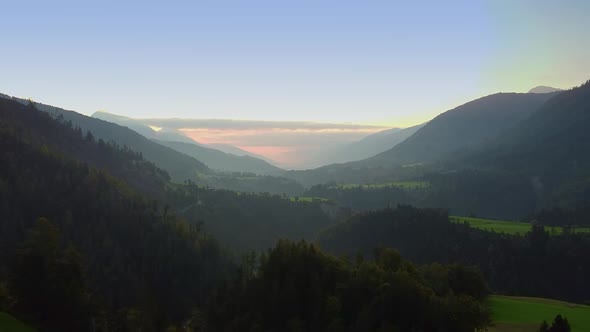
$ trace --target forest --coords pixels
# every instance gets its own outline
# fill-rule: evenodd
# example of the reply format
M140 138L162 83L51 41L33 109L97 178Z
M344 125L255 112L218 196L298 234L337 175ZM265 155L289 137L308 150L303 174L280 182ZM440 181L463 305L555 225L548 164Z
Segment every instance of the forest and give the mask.
M245 172L211 173L196 160L181 158L187 177L182 182L141 153L115 140L105 140L61 114L44 112L34 103L0 97L0 311L38 331L485 331L501 325L496 307L503 304L498 296L555 299L583 307L590 298L589 276L590 234L574 230L588 224L586 169L576 169L573 174L539 166L510 170L514 156L502 149L504 141L487 148L502 156L495 164L469 149L451 154L468 166L448 171L457 164L453 161L407 168L392 178L382 173L365 183L355 184L330 181L305 188L294 180ZM522 234L477 229L454 215L492 217L527 222L531 229ZM574 112L585 105L588 84L551 99L531 121L538 125L556 109L555 103L567 103ZM581 314L563 318L559 311L531 323L543 331L568 331L581 325ZM529 159L548 164L557 161L533 151ZM150 155L153 143L139 140ZM535 149L528 144L517 143L519 150ZM574 155L575 160L581 167L588 161ZM554 144L570 144L569 138L564 138ZM560 233L550 232L552 226L562 227Z
M245 326L267 330L288 328L292 330L354 330L362 326L375 331L396 326L429 330L472 330L486 325L490 319L483 302L488 288L476 270L443 267L470 280L475 277L477 289L445 288L435 290L430 284L452 283L444 273L423 280L417 269L388 248L376 255L383 263L359 262L353 264L323 253L312 244L282 240L269 253L237 255L204 230L205 226L194 219L198 216L210 223L209 212L216 224L226 223L225 228L210 229L223 235L242 227L244 232L256 227L256 211L260 210L277 216L258 215L263 220L277 219L276 234L255 232L235 240L234 246L243 250L261 248L280 236L308 237L331 222L316 203L290 201L278 195L246 195L197 187L191 184L169 186L165 173L126 148L103 142L63 121L54 120L31 106L1 99L0 143L3 162L0 167L0 213L1 217L0 298L1 309L43 331L155 331L180 329L188 323L193 330L241 330ZM388 305L403 305L397 298L401 291L405 298L419 299L407 314L395 319L381 311ZM259 320L280 303L289 304L279 320ZM441 317L431 321L422 310L434 315L443 307L457 319L451 320ZM248 307L253 312L237 311L253 296L262 302ZM380 291L399 281L410 287L393 288L384 294ZM321 292L306 294L293 303L292 298L311 288ZM135 175L147 176L152 182L136 181ZM322 309L311 317L307 307ZM223 202L227 205L216 208L209 202ZM178 212L173 204L186 207ZM243 217L248 210L255 214ZM354 310L359 316L348 316Z

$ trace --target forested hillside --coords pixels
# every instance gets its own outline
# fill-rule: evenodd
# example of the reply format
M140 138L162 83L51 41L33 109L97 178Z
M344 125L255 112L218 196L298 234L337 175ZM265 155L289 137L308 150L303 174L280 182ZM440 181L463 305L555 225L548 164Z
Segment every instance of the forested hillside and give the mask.
M401 206L396 208L360 214L321 233L318 239L320 246L332 254L354 256L358 254L370 255L375 247L383 246L397 248L403 256L419 264L430 263L457 263L478 266L493 291L505 294L555 298L579 302L587 301L590 297L590 289L584 276L590 275L590 262L587 258L590 253L590 235L568 233L561 235L551 235L540 225L534 226L529 233L518 235L501 234L474 229L465 224L451 223L445 210L431 209L419 209L407 206Z
M100 138L96 138L92 132L85 132L79 127L74 127L71 121L67 121L62 117L58 117L57 121L44 112L39 112L33 104L25 105L18 102L6 99L0 99L0 119L3 130L19 136L19 138L44 150L58 152L70 158L84 162L96 168L106 170L112 175L125 181L139 191L155 196L159 195L170 178L167 172L161 170L152 163L145 160L140 153L130 150L128 146L120 146L113 142L106 142Z
M311 243L280 241L275 248L261 255L258 260L252 256L242 267L240 272L233 280L220 289L208 307L206 318L210 331L382 331L437 331L470 332L484 328L489 325L489 314L485 302L489 290L477 269L454 265L447 266L436 264L417 268L411 263L403 259L395 249L377 248L370 260L357 259L353 261L340 259L325 254Z
M215 172L209 169L205 164L190 156L159 144L126 127L121 126L95 118L86 116L78 113L51 106L33 102L35 108L51 115L52 117L71 124L75 128L79 128L83 135L90 132L93 138L111 144L125 147L135 152L169 174L171 180L178 183L182 183L189 179L204 186L208 186L246 192L269 192L275 194L281 194L286 193L292 195L300 193L305 189L296 182L285 178L270 176L258 176L254 173L240 172ZM27 106L30 102L22 99L1 97L0 99L16 101Z
M558 204L570 208L574 208L581 204L587 204L589 198L590 160L590 133L588 129L590 125L590 81L581 86L561 93L549 101L529 118L519 124L505 135L483 149L470 154L461 159L476 167L508 170L531 178L539 195L543 198L543 206Z
M164 329L167 325L180 322L191 314L192 309L204 304L208 293L225 273L230 265L216 242L195 227L181 220L152 200L145 199L123 182L81 160L77 160L56 150L52 143L35 130L12 125L3 120L0 124L0 216L0 280L3 285L8 285L11 311L19 318L50 331L76 331L91 330L90 323L102 329L126 330L126 326L135 326L147 331ZM73 147L82 146L91 151L100 151L116 160L130 155L124 151L113 148L101 150L97 143L77 138L75 130L62 125L61 134L69 132L66 136ZM19 115L26 116L37 111L31 107L21 106ZM128 161L133 164L135 154ZM145 162L139 159L139 166Z
M286 196L250 193L238 193L226 190L210 190L191 184L181 186L175 186L167 191L165 201L182 216L212 234L224 244L241 253L253 250L266 250L274 245L281 238L297 241L303 239L312 240L319 231L335 223L334 219L329 216L324 210L321 203L309 202L293 202Z
M160 145L148 139L128 128L98 119L90 117L71 111L39 103L34 103L34 106L41 111L46 112L56 118L60 118L67 122L71 122L72 126L80 128L85 135L89 130L96 139L101 139L106 142L116 142L118 145L125 146L134 151L142 154L145 159L151 161L158 167L168 172L172 180L181 182L193 178L199 173L207 173L208 169L204 164L193 158L169 148ZM24 100L14 99L22 103L27 104L30 102Z

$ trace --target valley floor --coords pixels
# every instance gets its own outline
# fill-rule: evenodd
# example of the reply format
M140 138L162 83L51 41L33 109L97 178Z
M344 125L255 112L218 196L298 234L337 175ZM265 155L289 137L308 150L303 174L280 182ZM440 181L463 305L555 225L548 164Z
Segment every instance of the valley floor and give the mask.
M539 298L521 297L499 296L490 296L489 302L492 312L492 318L494 322L494 326L488 331L493 332L537 332L543 320L550 323L558 313L568 319L573 332L585 332L590 331L590 306L575 304L554 300Z

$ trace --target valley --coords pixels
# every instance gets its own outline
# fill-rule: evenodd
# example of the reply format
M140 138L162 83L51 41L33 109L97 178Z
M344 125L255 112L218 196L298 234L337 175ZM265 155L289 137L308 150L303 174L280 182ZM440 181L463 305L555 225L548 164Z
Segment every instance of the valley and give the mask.
M0 332L590 332L590 33L590 1L468 1L460 2L346 1L113 1L85 2L32 0L3 2L0 26L3 32L0 89Z

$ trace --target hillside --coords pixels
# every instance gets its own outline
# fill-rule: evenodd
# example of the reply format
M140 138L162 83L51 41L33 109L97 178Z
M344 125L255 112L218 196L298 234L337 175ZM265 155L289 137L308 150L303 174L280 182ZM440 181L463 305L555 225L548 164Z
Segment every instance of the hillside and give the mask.
M137 190L154 197L159 195L170 178L168 174L158 168L152 163L145 160L137 153L127 148L105 142L101 139L97 139L91 134L84 134L80 128L73 129L70 122L57 121L45 112L38 111L34 106L26 105L13 100L5 99L0 99L0 113L1 127L6 131L18 133L27 133L26 139L29 143L39 145L47 149L61 153L68 157L85 163L93 167L107 171L112 175L126 182Z
M370 135L358 141L341 145L327 149L323 149L310 159L310 163L323 166L338 163L346 163L365 159L376 155L392 148L412 135L425 124L421 124L407 128L394 128L381 131Z
M207 309L207 331L251 331L253 326L260 331L357 331L370 332L393 331L438 331L471 332L484 329L488 325L489 315L486 307L487 287L478 270L456 265L435 265L417 268L413 263L402 258L396 250L388 248L377 248L369 261L338 258L322 252L317 246L304 242L280 241L274 248L259 256L249 254L244 261L241 273L224 287Z
M561 203L572 207L578 204L586 204L588 200L590 170L590 130L590 82L579 87L561 93L549 101L530 117L520 123L501 137L480 149L466 155L461 159L462 163L483 169L496 169L513 172L534 179L534 186L544 205Z
M403 256L418 264L429 263L455 263L478 266L493 291L503 294L516 294L524 296L546 297L578 302L586 301L590 296L590 286L583 277L590 271L590 261L585 258L590 252L590 234L557 234L551 235L541 226L532 227L531 231L518 236L474 229L469 224L453 223L443 209L420 209L409 206L399 206L394 209L387 209L371 212L360 213L347 220L325 230L318 237L317 242L325 250L336 255L348 255L352 257L359 254L370 255L375 247L390 247L398 249Z
M156 201L144 198L131 188L105 171L92 167L96 160L115 161L128 156L115 148L101 148L98 142L84 137L65 124L51 125L52 119L32 107L1 99L3 120L0 124L0 218L0 284L9 286L9 294L18 300L6 311L34 327L40 326L49 331L83 331L91 320L98 326L113 326L131 324L135 316L143 326L151 326L160 330L189 316L193 307L203 304L209 291L224 274L229 264L215 241L206 234L176 217L166 209L161 209ZM77 160L78 147L92 152L93 158ZM140 156L120 165L144 164ZM27 126L20 126L19 118L36 118Z
M212 169L229 172L243 172L252 173L260 175L270 175L277 176L282 175L285 171L264 161L247 155L239 156L204 147L193 143L189 143L174 141L169 141L157 140L156 142L163 145L190 156L201 161Z
M429 163L437 160L447 155L451 152L476 146L490 140L494 139L502 133L533 113L555 94L531 94L499 93L475 100L443 113L432 120L410 137L393 148L365 161L367 163L373 165Z
M344 161L354 161L368 158L390 149L401 143L425 125L424 124L414 126L400 129L396 128L379 132L368 136L357 142L355 142L349 145L349 153L351 153L350 159Z
M180 182L190 179L194 179L198 173L209 173L209 169L201 162L193 158L169 148L160 145L150 140L130 129L102 120L90 117L71 111L39 103L35 103L35 107L39 110L49 113L54 118L60 117L65 121L70 121L74 127L80 127L84 133L90 131L95 138L104 140L106 142L115 142L121 146L125 146L134 151L142 154L144 158L152 162L158 167L166 171L170 176L173 181ZM26 104L29 102L21 99L15 99Z

